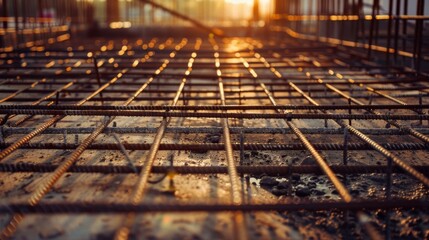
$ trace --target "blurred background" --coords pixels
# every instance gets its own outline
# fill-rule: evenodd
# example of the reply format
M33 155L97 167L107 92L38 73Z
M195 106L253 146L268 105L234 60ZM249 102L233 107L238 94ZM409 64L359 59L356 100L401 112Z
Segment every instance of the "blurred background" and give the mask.
M429 42L427 38L429 26L429 4L424 0L0 0L1 27L0 32L0 50L8 50L31 47L66 40L73 36L84 37L100 37L113 38L155 36L206 36L210 34L226 37L242 37L247 36L265 39L290 37L313 41L319 41L331 44L368 49L368 58L372 55L371 51L393 53L397 61L397 55L408 58L414 58L414 62L428 61L427 57L421 57L429 54Z
M171 14L166 9L174 11L208 26L225 27L265 27L272 19L277 19L283 14L296 14L317 15L322 13L331 14L351 14L359 10L359 14L371 14L374 3L380 4L376 14L389 14L389 0L306 0L302 1L292 0L0 0L2 22L13 29L15 21L14 16L22 17L22 24L35 24L48 21L51 23L56 22L75 24L82 24L88 27L94 24L101 28L121 28L144 27L177 26L192 26L189 21ZM394 1L395 5L399 2L401 10L400 14L417 14L417 0ZM429 12L429 4L425 4L423 16Z

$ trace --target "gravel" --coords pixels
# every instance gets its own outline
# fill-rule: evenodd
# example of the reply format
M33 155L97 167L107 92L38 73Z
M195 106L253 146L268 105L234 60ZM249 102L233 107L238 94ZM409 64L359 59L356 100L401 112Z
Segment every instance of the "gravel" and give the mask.
M267 176L265 176L261 178L260 183L261 185L266 186L275 186L279 184L279 181L276 180L276 178Z
M296 195L300 197L306 197L312 194L311 193L311 192L309 188L305 186L298 186L295 192Z

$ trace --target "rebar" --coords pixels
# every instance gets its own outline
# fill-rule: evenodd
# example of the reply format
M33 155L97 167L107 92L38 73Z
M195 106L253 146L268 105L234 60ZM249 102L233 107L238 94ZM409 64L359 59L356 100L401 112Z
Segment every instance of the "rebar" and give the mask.
M305 238L299 222L324 219L324 214L334 213L338 226L335 233L326 233L327 237L387 239L404 237L395 231L406 215L418 221L428 216L427 190L429 186L429 167L424 163L429 147L428 111L429 80L426 32L429 17L425 15L425 1L394 0L366 2L362 0L273 0L266 13L258 12L263 3L255 1L252 18L245 27L217 27L213 20L217 7L206 9L207 0L193 4L202 12L179 8L183 1L172 1L170 5L147 0L117 1L122 7L113 9L111 3L72 0L28 2L5 0L0 2L0 171L3 175L0 213L11 217L3 220L1 240L34 233L41 223L28 219L35 228L21 229L26 215L38 214L37 221L59 213L68 218L75 214L100 216L110 214L121 221L105 230L110 238L123 239L152 237L141 233L140 214L152 224L152 214L169 223L171 215L183 217L195 212L208 214L210 220L200 230L210 237L212 228L231 229L215 236L234 239L277 238L280 231L275 226L294 224L297 236ZM327 201L314 190L301 196L298 190L309 179L322 179L315 188L325 187L332 199ZM48 193L57 196L56 186L69 184L78 201L70 201L66 192L61 200L48 200ZM104 191L92 190L100 184L92 179L115 179L115 186L102 185ZM183 21L188 21L210 35L182 25ZM110 5L105 14L93 8L101 4ZM260 224L260 213L267 219L286 220ZM414 227L412 233L423 239L424 230ZM45 18L45 9L54 10L57 16ZM104 190L115 191L116 183L121 192L106 196ZM274 186L263 185L266 179L276 182ZM354 191L360 183L366 183L362 191ZM168 14L154 15L155 7ZM236 33L247 37L222 38ZM223 218L211 226L211 217ZM60 230L67 239L69 227ZM85 197L75 195L74 191L85 192ZM82 233L93 232L82 225ZM92 38L82 37L85 30Z

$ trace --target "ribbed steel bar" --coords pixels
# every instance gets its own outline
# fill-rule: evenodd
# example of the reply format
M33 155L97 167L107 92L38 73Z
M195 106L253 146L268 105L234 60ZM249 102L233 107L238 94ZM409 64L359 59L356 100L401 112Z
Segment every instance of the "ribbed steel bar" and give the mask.
M391 95L400 98L409 98L428 97L429 94L407 93L397 94ZM192 100L215 100L218 98L213 96L198 97L192 96L188 96L180 98L183 100L189 101ZM155 100L165 101L169 100L168 97L145 97L141 96L136 99L138 101L157 101ZM341 96L330 95L326 96L319 95L315 95L311 98L318 99L341 99ZM124 101L127 99L123 97L113 97L103 98L104 102ZM35 98L23 98L15 97L13 102L22 102L35 101L39 99ZM61 99L60 98L61 102L75 102L80 100L81 98L71 97ZM298 99L302 97L298 96L291 95L293 96L278 96L275 98L279 100L284 99ZM245 99L252 100L259 100L265 98L261 96L250 96ZM241 98L237 96L226 96L226 100L238 100ZM360 94L358 95L354 94L353 97L358 98L366 98L369 96L366 94ZM102 98L96 97L89 99L90 102L100 102ZM375 95L370 98L377 99L381 96ZM197 84L192 84L192 86L200 87L204 87ZM152 84L152 86L157 86L156 84ZM268 83L265 85L270 86Z
M20 77L29 79L34 78L41 78L44 76L47 78L51 78L56 76L61 79L68 77L78 77L85 76L87 73L73 73L69 72L61 77L58 73L51 72L44 74L38 73L37 71L45 68L42 66L30 66L25 69L36 71L33 73L28 73L28 72L20 74ZM339 66L331 64L318 67L321 69L339 68L345 69L346 67ZM145 71L136 70L131 73L132 76L137 76L142 73L146 77L151 74ZM210 66L203 63L200 65L196 66L195 70L210 70ZM112 55L112 57L118 58L118 60L123 60L118 66L122 67L127 65L129 59L124 59L120 57ZM195 76L204 79L210 79L214 77L209 74L202 74L200 73ZM15 70L20 69L13 66L0 66L0 70ZM147 68L156 68L157 65L162 64L162 62L154 61L149 64ZM413 79L409 77L403 80L409 82L419 82L423 80L420 78ZM12 73L6 73L0 76L0 79L6 79L12 77ZM112 73L107 72L105 73L100 73L100 76L107 78L111 76ZM229 67L227 68L232 68L236 67L237 63L224 63ZM176 78L180 76L180 75L172 73L167 75L167 77ZM293 67L286 65L282 66L279 66L278 69L290 69ZM104 66L103 68L107 70L113 70L116 68L113 66ZM375 67L356 66L356 67L369 69L367 70L375 69ZM88 66L82 66L81 69L86 70L92 70L92 68ZM227 74L225 76L226 79L231 79L235 75ZM308 64L297 64L297 67L308 67ZM173 64L176 69L180 67L184 64ZM61 69L61 66L57 66L51 67L52 70L57 69ZM263 66L256 65L254 69L263 69ZM22 85L23 83L12 82L11 85ZM262 74L260 78L269 78L269 76ZM301 77L297 77L297 81L303 78ZM67 57L61 57L64 59L68 59ZM86 56L82 56L82 58L86 58ZM246 74L242 76L246 78ZM107 59L111 57L106 56ZM351 66L346 69L352 68ZM156 53L157 51L153 51ZM380 67L381 69L384 67ZM406 73L410 72L403 72Z
M292 173L304 174L325 175L318 165L280 166L269 166L263 165L261 166L236 166L237 173L242 174L246 174L259 175L264 174L272 176L286 176ZM162 173L164 174L173 171L178 174L228 174L228 168L221 166L153 166L150 173ZM77 173L110 174L135 174L134 169L127 165L74 165L67 169L67 172ZM0 172L6 172L13 173L24 172L47 173L55 171L60 165L46 164L20 163L12 164L0 163ZM372 173L382 174L386 173L388 170L387 166L373 165L330 165L329 167L338 174L374 174ZM428 176L429 174L429 166L424 165L422 166L413 165L414 168ZM392 173L403 174L408 174L401 168L395 165L392 169ZM145 166L137 165L136 167L139 171Z
M52 85L60 85L64 79L89 77L87 73L76 73L66 72L59 75L54 73L36 74L21 73L22 82L15 82L17 81L10 82L10 85L29 85L25 82L26 79L43 78L54 78L59 79L55 82L49 84ZM390 78L382 80L367 80L368 76L359 78L367 84L385 84L400 83L404 84L407 83L411 84L416 83L424 83L426 78L424 77L419 77L413 78L409 77L404 79L394 79ZM308 77L293 74L287 78L283 77L280 80L294 79L295 83L301 85L313 85L313 83L307 81ZM135 70L129 73L129 76L134 77L149 77L154 75L145 71L137 71ZM224 74L223 79L237 79L237 77L244 79L251 79L251 75ZM210 74L195 74L195 77L203 79L215 79L216 77ZM5 73L0 75L0 79L3 78L8 79L16 77L16 73ZM327 80L327 83L349 86L349 83L345 82L339 82L335 80ZM112 72L101 73L101 78L112 78L116 75ZM171 73L164 75L166 79L173 79L180 78L180 75ZM204 83L193 83L193 85L200 86L212 86L217 84L209 82ZM271 80L270 75L261 75L258 77L262 80ZM283 86L281 82L269 82L265 85ZM288 69L310 67L308 66L300 66L296 63L295 66L289 66ZM158 83L153 85L170 85L175 83ZM243 83L243 86L253 86L256 84L248 83ZM428 87L422 86L422 91L427 91ZM138 83L127 83L130 85L138 86ZM330 66L326 69L331 69L333 67L337 68L339 66ZM403 73L410 75L409 71ZM230 84L225 83L225 86L229 86ZM321 69L325 69L324 67L318 67ZM152 66L151 68L156 68L156 66ZM231 68L238 67L236 66L232 66ZM81 85L85 83L77 83ZM114 70L115 68L110 69ZM183 66L181 65L177 67Z
M206 144L160 144L159 150L184 150L195 151L199 150L203 151L219 151L225 148L224 144L204 143ZM285 144L246 143L245 143L243 145L243 150L248 150L252 151L261 150L259 151L266 150L278 151L285 150L304 150L305 146L299 143ZM22 149L52 149L65 150L74 149L79 146L78 144L68 143L28 143L21 146ZM422 143L406 142L400 143L389 143L379 144L385 149L398 151L407 150L428 150L428 146ZM337 151L341 151L344 146L343 144L329 143L314 143L313 146L318 150ZM88 149L95 150L120 150L117 144L109 143L102 143L98 144L92 144L88 146ZM150 144L134 143L124 143L123 146L128 150L149 150L151 145ZM369 143L350 143L346 146L351 150L371 150L373 149ZM240 144L236 143L231 144L233 150L240 150ZM6 147L11 145L13 143L0 143L0 147Z
M416 104L412 105L393 105L382 104L378 105L305 105L284 105L272 106L250 105L182 105L178 106L162 105L150 105L152 106L145 105L123 106L89 106L81 105L83 106L67 105L46 106L24 105L0 105L0 110L20 109L35 110L90 110L96 110L105 111L112 110L121 111L125 110L146 111L162 110L169 111L204 111L243 110L273 110L277 109L286 110L347 110L351 109L356 110L369 110L382 109L391 110L402 109L406 110L421 109L429 109L429 104L424 104L420 105Z
M230 127L230 133L235 134L243 133L250 134L290 134L293 132L289 129L271 127L263 128L241 127ZM188 134L193 133L221 133L222 129L218 127L204 128L206 127L170 127L166 129L166 133L184 133ZM145 127L108 127L102 132L107 134L112 133L130 134L135 133L155 133L157 128ZM62 128L58 127L56 128L50 128L44 131L42 134L64 134L65 131L68 134L84 134L91 133L96 128L90 127L70 127ZM367 135L404 135L408 134L399 129L385 128L359 128L358 130ZM344 129L338 128L299 128L305 134L313 134L334 135L343 134ZM36 129L29 127L13 127L3 126L2 132L6 136L12 134L27 134ZM416 130L424 134L429 134L429 129L423 128L417 128Z
M323 114L301 113L281 113L277 114L263 113L227 113L223 112L219 113L213 112L182 112L158 111L126 110L119 111L111 110L47 110L25 109L0 109L0 114L20 114L43 115L59 115L63 117L68 116L117 116L140 117L177 117L181 118L184 117L207 118L234 118L257 119L338 119L369 120L429 120L429 115L392 114L380 114L376 115L362 114Z
M243 200L241 190L239 178L236 167L236 163L234 159L232 145L229 123L227 118L222 118L221 121L223 133L224 144L227 163L229 180L231 184L231 200L234 205L239 205L243 204ZM218 85L220 97L221 105L226 107L226 103L221 67L219 57L220 54L217 52L218 46L213 38L211 42L214 49L215 66L216 72L218 79ZM246 224L244 214L241 212L234 212L234 238L242 240L248 239L247 231L245 225ZM226 109L222 112L226 113Z
M394 87L389 86L375 87L372 88L377 91L382 91L399 92L416 90L424 92L425 86L399 86L395 85ZM243 93L249 93L262 92L262 90L258 90L243 89L239 90L233 89L226 89L224 93L229 94L240 92ZM106 93L133 93L133 89L108 89L103 92ZM64 93L88 93L92 91L91 89L72 89L68 90L65 90ZM159 89L155 90L147 90L148 93L174 93L174 90L164 89ZM30 93L36 93L41 94L48 93L52 90L44 89L32 89L25 92ZM0 89L0 93L12 93L16 91L15 89ZM288 92L288 89L284 88L280 88L276 90L276 93L284 93ZM311 91L315 93L324 92L325 90L321 88L315 88ZM344 86L344 84L339 84L341 85L336 88L346 91L350 89ZM359 88L352 91L354 92L366 92L366 89ZM199 90L189 90L186 92L195 93L199 93ZM200 85L209 86L214 85L209 83L199 83ZM207 89L206 92L217 92L216 90L212 89ZM277 82L273 82L271 85L282 86ZM167 73L163 76L167 78L167 80L171 80ZM243 86L252 84L243 83L242 81L241 85ZM24 85L20 83L18 84L10 84L18 86ZM394 106L396 107L397 105L389 105L385 104L387 107ZM133 82L128 85L137 85ZM416 106L413 104L406 104L412 106ZM398 106L400 109L405 107ZM145 76L150 76L149 74L145 74ZM133 74L129 74L134 78ZM225 84L230 86L232 84ZM357 81L361 80L354 80Z
M139 204L142 200L144 196L146 186L148 183L149 175L159 149L160 144L171 118L164 117L161 122L160 126L159 126L155 136L148 153L146 157L143 157L144 166L141 170L133 194L130 199L130 204L135 205ZM115 235L115 239L120 240L125 240L129 238L130 230L131 226L133 225L135 220L136 214L135 212L129 212L121 227L116 231ZM191 56L188 63L188 67L180 84L171 105L176 105L183 90L187 80L192 70L192 64L197 56L197 52L193 52ZM184 47L187 43L187 39L185 37L180 43L176 49L179 50ZM176 54L174 51L170 58L174 58ZM164 65L162 71L168 66Z

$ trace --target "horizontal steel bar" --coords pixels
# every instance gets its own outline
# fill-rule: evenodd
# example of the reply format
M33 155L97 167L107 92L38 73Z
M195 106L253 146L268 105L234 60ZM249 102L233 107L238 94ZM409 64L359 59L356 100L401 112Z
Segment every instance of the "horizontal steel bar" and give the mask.
M210 100L215 101L219 100L219 97L213 96L214 97L202 96L188 96L184 97L180 97L179 100L194 101ZM224 97L228 100L253 100L266 99L266 96L231 96L229 95ZM94 102L103 100L105 102L124 101L128 98L124 97L114 97L104 96L103 98L95 97L89 101ZM155 96L153 97L137 97L134 101L166 101L171 100L171 97L161 97ZM411 98L428 97L429 95L426 93L422 94L416 93L414 94L393 94L390 96L397 98ZM312 98L317 99L343 99L343 96L334 95L330 95L326 96L321 94L322 95L312 95ZM13 98L13 102L29 102L38 100L38 98L28 97L17 97ZM384 97L376 95L371 96L363 94L355 94L350 97L369 99L367 98L379 99ZM81 98L75 97L67 97L59 99L59 103L68 102L75 102L81 100ZM290 96L277 96L276 99L302 99L302 97L297 95Z
M202 151L221 151L225 149L223 144L206 143L204 144L161 144L159 150L184 150L201 152ZM266 150L278 151L283 150L305 150L306 148L301 144L275 144L253 143L245 143L243 146L243 150L250 150L254 151L259 150L261 151ZM76 149L79 145L70 143L65 144L63 143L29 143L21 146L20 149L58 149L63 150ZM389 150L428 150L428 146L422 143L385 143L387 144L379 144ZM326 143L314 143L313 146L318 150L342 151L344 148L344 144ZM91 144L87 149L96 150L120 150L117 144L103 143L98 144ZM142 144L124 143L123 146L128 150L149 150L152 144ZM367 143L350 143L347 145L349 150L374 150ZM7 148L11 143L0 143L0 148ZM232 148L235 150L240 150L240 144L232 144Z
M293 173L304 174L325 175L318 165L281 166L271 166L237 166L237 172L241 174L252 174L257 175L264 174L272 176L285 176ZM218 166L153 166L151 172L154 173L163 173L174 172L178 174L228 174L228 167ZM135 171L128 165L117 165L113 166L99 165L75 165L68 169L68 172L79 173L93 173L116 174L135 174ZM19 163L15 164L0 163L0 172L34 172L45 173L52 172L59 166L50 164ZM385 173L389 170L387 166L371 165L331 165L330 167L336 174L360 174ZM425 175L429 175L429 166L412 166L417 170ZM392 173L398 173L405 174L405 172L400 168L395 165L392 169ZM140 171L143 166L134 166Z
M330 63L325 63L321 66L317 68L322 69L329 69L333 68L340 69L348 69L352 68L365 69L377 69L386 70L386 68L384 67L360 65L341 66ZM297 63L296 66L292 66L288 65L283 62L276 62L272 62L275 64L277 69L294 69L299 67L304 68L313 68L315 67L307 63ZM37 63L33 64L31 58L30 60L25 58L19 60L27 62L26 70L42 70L47 69L44 64ZM198 70L212 70L212 63L203 63L199 62L194 65L193 69ZM17 70L23 68L15 63L11 64L0 65L0 69L4 70L7 69L12 70L16 69ZM222 62L223 69L233 69L241 65L239 63L234 63ZM119 67L124 68L128 65L131 65L133 61L133 58L129 58L131 59L122 60L118 62ZM154 61L146 64L145 63L146 69L156 69L163 61L158 62ZM172 63L171 68L186 68L186 63ZM100 69L108 70L109 71L113 71L118 68L112 65L110 65L100 67ZM265 67L258 62L254 62L254 69L264 69ZM57 66L53 66L48 69L52 70L58 70L64 68L64 65L59 65ZM84 70L92 70L91 66L80 66L79 69ZM195 76L211 76L208 74L202 74L196 73ZM13 57L8 57L8 59L15 60L17 59ZM396 69L401 70L398 68L392 67L392 69ZM139 70L135 70L134 73L139 72ZM64 57L62 59L68 59L70 58ZM109 73L104 73L104 75L109 75ZM113 56L111 57L117 58L117 56ZM234 75L229 75L232 76L238 76ZM245 75L241 75L244 77Z
M230 132L233 134L238 134L242 133L247 134L292 134L293 132L288 128L259 128L237 127L230 127ZM181 133L185 134L196 133L221 133L222 129L218 127L170 127L166 129L166 133ZM102 132L106 134L113 133L123 134L142 133L156 133L157 128L133 127L108 127ZM96 128L88 127L62 128L57 127L45 130L42 134L87 134L93 132ZM369 129L357 129L362 133L370 135L407 135L407 133L398 129L392 129L377 128ZM301 132L305 134L327 134L331 135L338 134L344 134L344 130L341 128L300 128ZM26 134L36 129L34 128L12 127L4 126L1 130L4 136L7 136L13 134ZM429 134L429 128L413 128L417 131L423 134Z
M286 114L278 113L273 114L265 113L226 113L204 112L175 112L153 111L144 111L124 110L120 111L112 110L52 110L30 109L0 109L0 114L18 114L35 115L52 115L75 116L117 116L140 117L166 117L211 118L227 118L250 119L286 119L290 120L295 119L336 119L371 120L429 120L429 115L385 114L376 115L370 114L314 114L310 113L308 114L284 113Z
M403 91L420 90L425 89L421 86L405 87L387 87L385 86L383 87L374 88L375 91L384 91L399 92ZM241 90L237 89L225 89L225 94L244 93L262 93L265 92L261 89L243 89ZM108 89L104 90L104 93L132 93L135 91L132 89L127 89ZM63 93L83 93L92 92L92 89L72 89L68 90L64 90ZM144 92L149 93L175 93L175 90L160 89L152 90L148 89ZM51 91L50 89L30 89L25 91L27 93L47 93ZM315 87L311 87L311 93L315 93L326 92L325 88ZM275 93L287 93L290 91L287 87L282 89L276 89ZM11 93L17 90L15 89L0 89L0 93ZM348 86L338 87L337 88L342 91L348 91L350 90ZM191 90L187 89L186 92L189 93L201 93L201 90ZM368 90L359 88L355 89L354 87L353 92L365 92ZM204 89L204 92L218 92L218 89ZM13 82L9 85L15 85ZM242 87L245 86L243 82ZM19 85L21 85L21 81Z
M131 111L160 111L158 110L171 111L185 110L190 111L213 111L236 110L340 110L338 109L345 110L351 109L360 110L388 109L386 110L399 109L413 110L416 109L429 109L429 104L399 105L384 104L382 105L310 105L267 105L269 106L261 105L187 105L172 106L166 105L144 105L122 106L92 106L60 105L47 106L41 105L0 105L0 114L2 110L16 110L21 109L26 110L65 110L82 111L86 110L109 111L109 110L122 111L126 110Z
M35 51L30 48L16 49L10 52L6 52L6 54L15 54L19 53L28 54L39 54L43 56L48 59L53 58L60 56L67 56L67 54L71 52L76 54L68 58L72 59L78 54L81 54L82 57L88 58L87 55L88 51L93 51L93 49L77 49L69 50L55 46L45 46L45 51ZM286 50L291 53L296 52L312 50L315 51L320 51L333 50L336 48L328 46L315 45L313 46L292 46L278 47L266 46L264 49L258 50L261 51ZM161 53L169 54L173 48L168 48L160 49L157 47L149 47L145 50L140 47L136 48L129 49L136 53L142 53L144 54L150 51L157 52L157 55ZM219 58L229 58L234 57L234 53L230 51L222 49L218 49L217 52L220 54ZM98 53L101 54L119 56L117 52L121 50L122 45L109 49L104 52ZM207 56L208 54L211 59L213 56L214 50L210 49L200 49L198 54L206 54L202 56ZM180 52L184 55L188 55L196 50L192 48L192 49L183 48ZM244 54L248 53L248 49L239 49L236 51ZM50 54L49 56L44 56L46 51L53 53L54 51L57 55ZM119 57L130 57L125 54ZM93 43L91 43L91 47L93 47ZM99 46L95 48L102 47ZM64 54L60 55L57 54Z
M11 82L12 85L25 85L25 80L32 79L41 79L45 78L52 79L56 79L56 81L49 84L56 85L61 84L60 80L74 78L84 79L91 78L91 75L84 73L65 72L59 75L54 73L19 73L20 81ZM315 81L309 81L308 77L294 74L290 74L288 77L274 78L270 75L259 75L258 79L273 81L265 83L268 86L284 86L286 81L291 80L298 85L314 85ZM396 84L401 83L401 84L421 82L427 81L427 78L420 77L403 79L401 79L368 80L369 76L365 75L361 79L358 77L354 77L355 80L358 80L365 84ZM157 76L151 73L141 72L130 70L130 73L126 75L132 79L139 78L137 79L155 77L159 79L173 80L176 81L184 76L177 74L162 74L161 76ZM210 80L214 80L218 77L214 74L194 74L189 75L190 84L194 86L215 86L217 85L211 82L199 83L192 83L192 79ZM238 75L232 74L230 75L222 75L222 78L226 80L235 80L239 79L244 80L251 80L253 79L252 75ZM0 77L0 79L13 79L17 77L17 73L3 73ZM339 82L335 80L326 79L325 83L340 85L350 85L346 82ZM112 78L117 74L111 73L100 73L101 78ZM161 83L153 83L154 86L177 85L176 83L163 82ZM257 86L257 84L247 82L243 82L241 86ZM129 82L124 85L136 86L140 84L133 82ZM238 84L232 84L226 81L225 86L237 86ZM81 84L86 84L86 82L81 82ZM324 74L328 77L332 76ZM389 75L389 72L384 73Z

